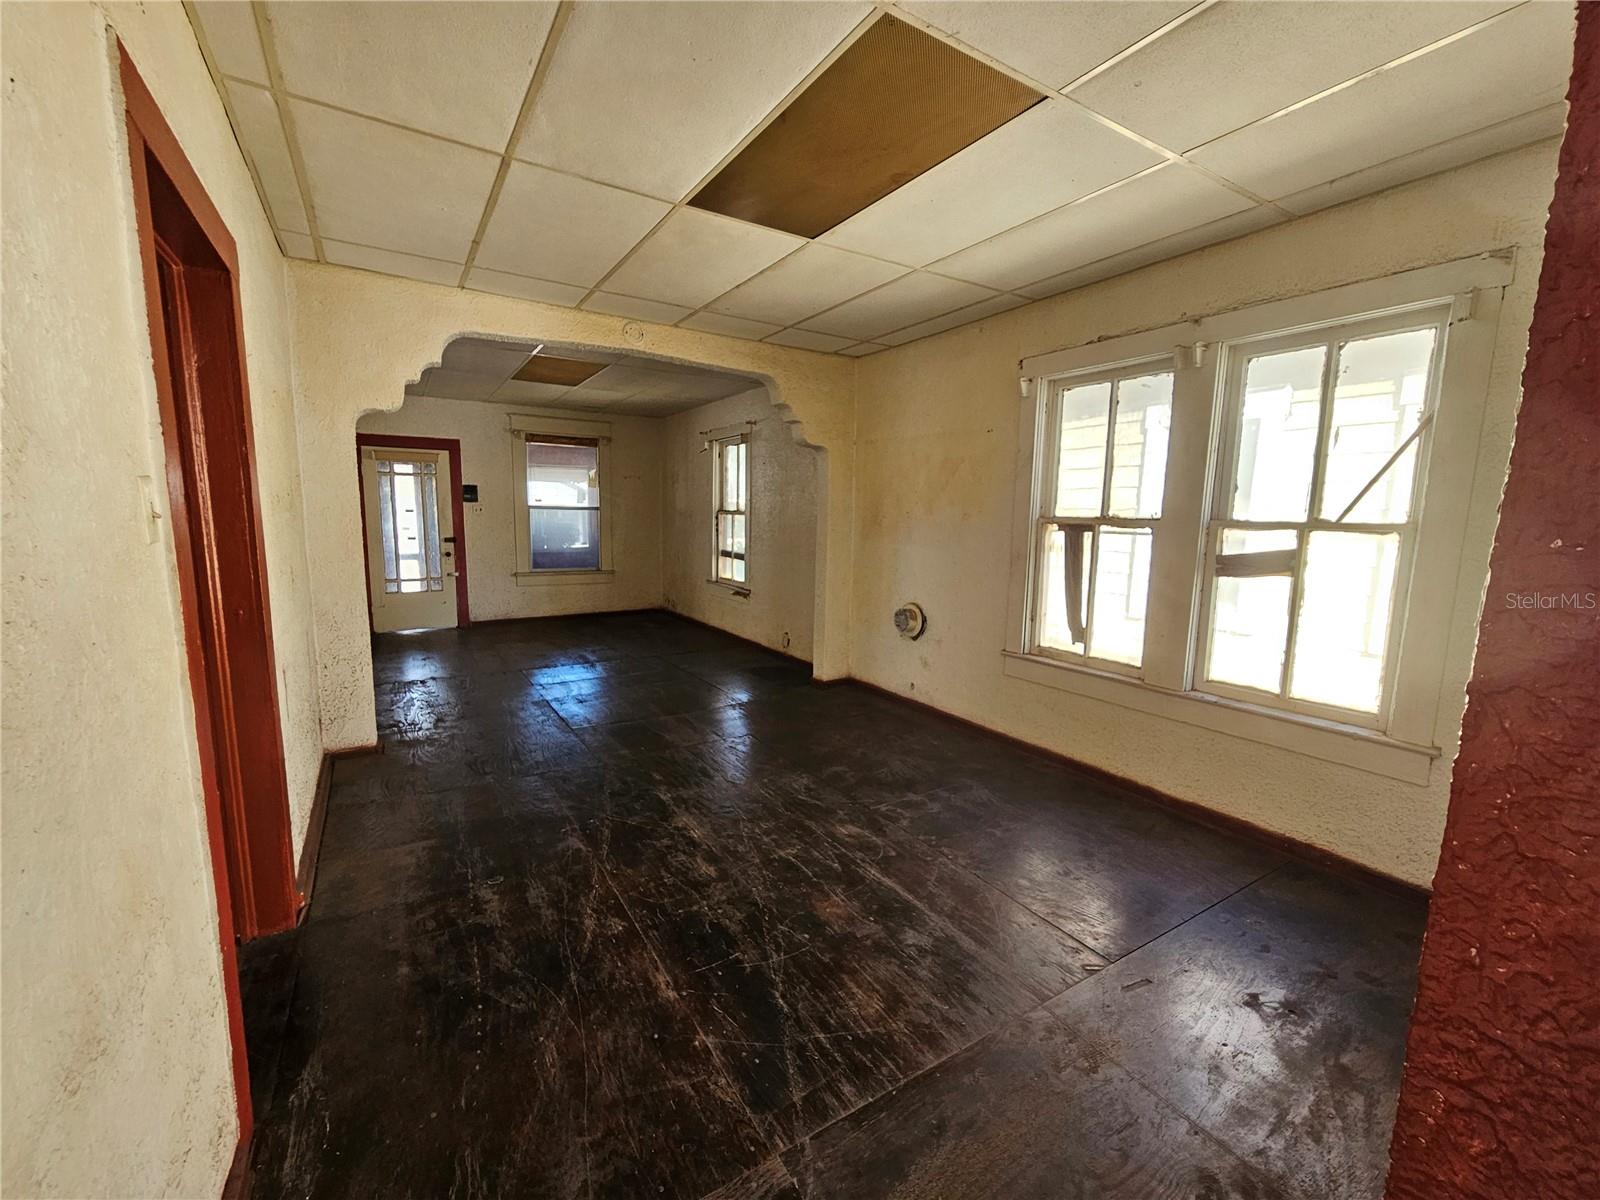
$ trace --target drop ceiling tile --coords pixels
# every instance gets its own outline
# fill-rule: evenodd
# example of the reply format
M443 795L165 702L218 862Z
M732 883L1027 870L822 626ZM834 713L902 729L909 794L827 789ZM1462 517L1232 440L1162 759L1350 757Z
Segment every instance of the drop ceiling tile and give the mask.
M843 355L853 357L865 357L880 352L888 347L881 344L869 342L861 342L837 351Z
M765 339L770 343L822 352L831 352L838 351L852 344L854 339L800 329L789 329Z
M1370 3L1359 0L1290 0L1270 4L1225 0L1161 36L1071 92L1073 98L1173 150L1185 151L1511 7L1510 0Z
M674 201L684 198L754 128L873 10L867 3L795 2L780 4L648 3L579 4L567 24L516 154L521 158Z
M492 377L497 381L508 379L523 367L532 354L535 343L524 345L483 338L461 337L450 342L443 351L441 365L442 369Z
M592 287L670 211L670 204L529 164L512 162L475 261L491 269L567 283Z
M1544 139L1561 136L1566 121L1566 104L1554 103L1537 110L1376 165L1279 199L1276 204L1300 216Z
M516 380L508 380L493 392L493 399L499 402L506 402L526 404L539 404L559 400L573 389L565 386Z
M1474 131L1548 106L1564 97L1570 71L1573 9L1563 4L1533 3L1454 42L1280 116L1236 132L1194 152L1194 160L1272 200Z
M1264 229L1287 219L1270 206L1258 206L1174 235L1102 258L1018 290L1031 298L1043 298L1129 272L1157 262Z
M335 239L323 238L324 255L328 262L401 277L453 287L457 286L464 265L389 250L347 243Z
M1028 3L962 0L910 0L897 6L1050 88L1061 88L1196 5L1197 1L1149 2L1142 0L1056 0Z
M808 244L714 302L710 310L787 326L905 274L906 268L817 243Z
M301 101L289 101L306 170L319 232L326 237L453 261L465 260L500 161L493 155Z
M640 389L629 397L629 401L652 400L676 400L699 405L762 387L757 380L710 372L697 372L670 376Z
M678 306L653 300L602 292L597 292L580 306L585 309L625 317L640 319L662 324L673 324L694 310L690 307Z
M429 396L435 398L480 401L491 399L500 385L500 380L490 376L435 367L424 371L418 385L408 386L408 394Z
M607 290L699 308L804 244L800 238L690 208L679 208L670 215L606 281Z
M1163 161L1160 156L1143 145L1107 127L1067 101L1047 99L823 235L824 243L920 267Z
M277 230L279 240L285 254L289 257L315 261L316 257L314 245L309 235L290 231Z
M779 330L782 326L711 312L699 312L681 321L681 327L752 340L758 340Z
M860 340L867 340L993 296L992 290L974 284L918 271L897 279L876 290L846 302L838 307L802 323L803 328Z
M1026 300L1015 296L1001 295L898 331L881 335L878 340L891 346L897 346L961 326L969 324L1025 304Z
M475 266L468 278L466 287L479 291L568 307L575 307L589 291L587 287L558 283Z
M233 0L198 0L191 8L199 22L214 65L224 75L240 78L265 86L269 79L251 5Z
M1005 290L1017 290L1037 280L1246 209L1251 203L1192 169L1175 163L1132 179L936 263L937 271Z
M226 83L229 102L239 127L236 131L240 142L255 169L271 219L279 229L304 234L309 231L301 195L276 103L270 91L235 82Z
M676 373L658 370L640 365L635 361L625 361L608 366L574 389L572 394L575 398L600 395L619 397L629 397L646 389L683 383L685 378Z
M267 7L285 88L293 93L501 153L505 148L556 10L556 3L272 3Z

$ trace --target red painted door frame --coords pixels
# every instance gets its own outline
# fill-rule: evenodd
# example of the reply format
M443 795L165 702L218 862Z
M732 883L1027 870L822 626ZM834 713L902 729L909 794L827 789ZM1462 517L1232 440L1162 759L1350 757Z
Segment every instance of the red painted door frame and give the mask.
M119 45L119 71L124 97L132 188L165 460L167 491L219 928L222 970L241 1142L249 1136L252 1119L235 941L292 927L297 911L286 779L279 721L266 566L261 528L235 243L123 46Z
M446 452L449 461L452 483L453 544L456 575L457 628L471 625L469 600L460 443L459 439L358 433L356 438L357 454L357 486L361 489L360 461L362 447L413 448ZM363 577L366 581L370 631L372 627L370 581L367 565L367 525L364 489L361 493Z

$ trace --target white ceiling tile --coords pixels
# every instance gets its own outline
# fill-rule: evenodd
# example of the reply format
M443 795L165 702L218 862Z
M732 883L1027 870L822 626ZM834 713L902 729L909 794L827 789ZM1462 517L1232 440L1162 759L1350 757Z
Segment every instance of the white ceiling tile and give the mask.
M789 329L765 339L771 343L821 352L834 352L851 345L854 339L800 329Z
M658 370L641 364L638 360L629 359L608 366L573 389L573 396L578 397L600 395L627 397L649 388L683 382L677 373Z
M1171 30L1071 92L1073 98L1173 150L1185 151L1511 7L1511 1L1409 0L1370 4L1356 0L1287 0L1277 3L1225 0Z
M907 273L905 268L817 243L808 244L714 302L711 310L787 326Z
M251 5L233 0L197 0L192 9L198 18L214 64L221 73L267 86L269 79Z
M444 349L440 365L445 370L489 376L499 380L505 380L518 371L530 359L535 343L526 345L483 338L461 337L453 340Z
M752 340L758 340L779 330L781 326L773 324L710 312L699 312L681 321L681 327Z
M490 399L495 393L501 381L495 377L434 367L424 371L418 385L408 385L407 394L428 396L437 398L481 401Z
M1011 0L902 0L898 7L1053 89L1063 87L1194 6L1198 1L1150 2L1143 0L1053 0L1021 4Z
M273 2L267 6L285 88L293 93L499 152L504 150L558 5L554 3L294 3Z
M347 243L325 238L323 242L325 256L328 262L453 287L457 286L463 265L394 251Z
M230 106L239 125L238 137L256 172L272 222L281 230L305 234L308 230L302 198L275 100L269 91L234 82L226 84Z
M1139 143L1104 126L1082 110L1063 100L1049 100L1037 105L824 234L822 242L920 267L1163 161L1160 156Z
M872 9L867 3L793 2L781 4L674 3L578 4L562 36L516 155L521 158L675 201L685 197Z
M694 311L690 308L637 297L600 292L590 297L581 307L589 310L665 324L672 324Z
M278 230L278 237L285 253L288 257L316 261L316 256L314 245L309 235L290 231Z
M1279 199L1276 204L1298 215L1303 215L1544 139L1561 136L1566 120L1566 104L1554 103L1534 111L1460 136L1416 152L1369 167Z
M671 210L667 203L540 167L514 162L510 167L476 260L488 268L588 287L592 287Z
M646 399L661 400L677 400L698 404L705 403L762 387L758 381L749 378L710 372L692 372L665 377L633 393L628 399L634 401Z
M1032 298L1043 298L1129 272L1148 265L1281 223L1287 219L1270 206L1260 206L1103 258L1017 290Z
M989 289L970 283L917 271L897 279L874 291L858 297L803 323L803 328L864 340L931 318L989 297L994 293Z
M878 340L892 346L903 344L957 327L966 325L1020 306L1028 302L1020 297L1003 295L988 299L967 307L895 332L881 335Z
M800 238L696 209L680 207L671 214L606 281L607 290L688 306L691 310L706 304L804 244Z
M1023 285L1248 208L1249 201L1191 169L1174 163L1125 182L938 262L938 271L1005 290L1020 289Z
M889 347L881 344L869 342L860 342L842 349L838 353L852 357L865 357L879 352Z
M1193 153L1194 160L1270 199L1294 193L1496 123L1524 115L1562 99L1570 72L1573 10L1564 4L1532 3L1444 47L1377 74L1274 119L1240 130Z
M575 307L587 293L587 288L527 277L474 266L465 285L474 290L568 307Z
M290 101L320 234L345 241L394 248L444 260L464 261L500 162L495 156L301 101Z
M569 386L509 379L494 391L493 397L496 401L529 404L547 403L561 398L572 390Z

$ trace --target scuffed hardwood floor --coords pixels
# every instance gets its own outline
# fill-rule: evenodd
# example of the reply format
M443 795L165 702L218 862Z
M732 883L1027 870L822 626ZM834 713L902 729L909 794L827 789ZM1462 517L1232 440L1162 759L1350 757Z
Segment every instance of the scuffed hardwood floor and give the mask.
M855 685L816 688L802 665L661 612L537 620L375 639L376 704L385 753L337 763L312 911L298 932L246 947L244 980L258 1118L249 1183L252 1197L617 1197L1219 1200L1380 1196L1425 911L1422 900L1287 860L982 732Z

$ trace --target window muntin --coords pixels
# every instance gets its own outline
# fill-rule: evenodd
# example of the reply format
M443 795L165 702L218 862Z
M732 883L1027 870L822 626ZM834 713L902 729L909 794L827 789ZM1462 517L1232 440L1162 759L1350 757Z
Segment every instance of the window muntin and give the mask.
M385 594L404 594L444 590L438 525L436 461L417 459L393 459L375 454Z
M713 578L720 582L743 585L748 580L749 502L749 444L747 434L715 441L714 483Z
M1143 662L1154 533L1161 517L1173 396L1173 371L1145 363L1125 370L1055 381L1047 405L1045 446L1051 450L1040 489L1041 509L1036 519L1036 599L1031 648L1037 653L1093 660L1137 673Z
M525 438L526 455L525 494L527 509L530 570L600 570L601 498L599 480L599 440L527 434Z
M1362 724L1380 725L1392 690L1398 627L1395 611L1406 587L1416 528L1415 500L1425 432L1432 419L1448 313L1446 309L1339 325L1230 347L1222 400L1229 450L1215 465L1219 508L1210 523L1200 652L1202 688Z

